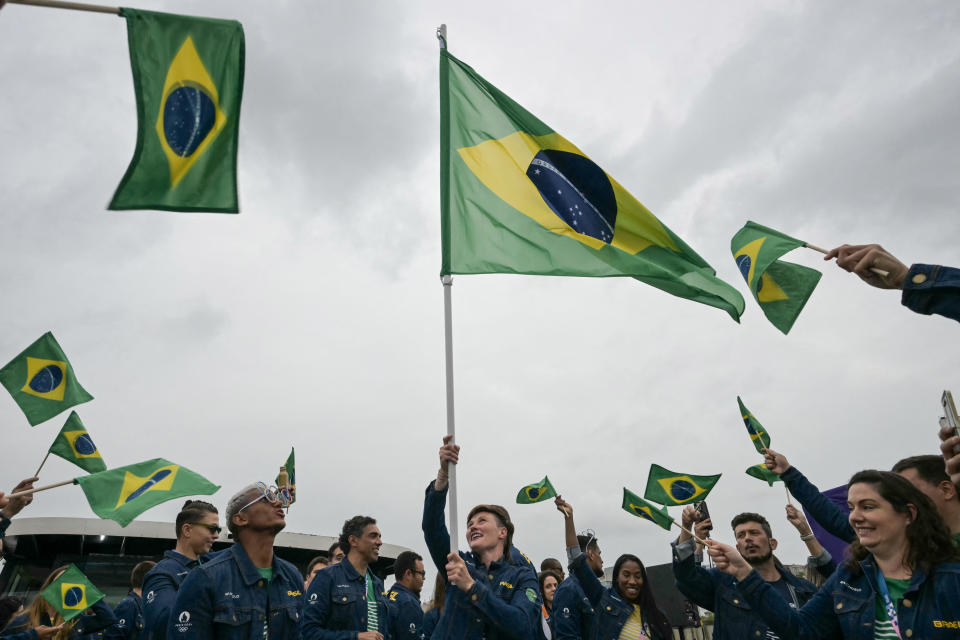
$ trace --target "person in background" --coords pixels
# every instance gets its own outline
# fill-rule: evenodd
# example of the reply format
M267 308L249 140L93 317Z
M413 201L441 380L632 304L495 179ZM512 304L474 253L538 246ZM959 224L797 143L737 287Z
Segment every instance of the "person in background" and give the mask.
M665 615L658 607L645 568L639 558L632 554L622 554L613 565L613 587L604 587L592 568L586 564L586 556L581 550L575 529L572 506L559 495L555 500L556 508L563 514L565 538L571 573L579 581L592 606L600 613L594 617L592 635L593 639L646 640L673 640L673 631Z
M394 564L394 572L396 580L387 593L387 602L390 618L390 637L394 640L419 640L423 623L424 612L420 600L420 596L425 579L425 570L422 557L413 551L404 551L399 554Z
M590 640L594 610L575 576L569 575L558 587L554 597L554 631L558 640ZM602 578L604 574L603 560L597 539L589 529L588 535L578 534L577 539L580 550L586 557L585 562L598 578Z
M719 569L736 581L736 591L782 640L812 640L840 638L847 640L873 640L881 638L944 640L958 637L957 626L960 620L960 557L949 532L929 498L906 479L893 472L868 470L855 473L848 483L849 521L858 537L850 546L847 560L805 606L796 611L788 606L733 547L713 541L709 541L709 552Z
M320 555L313 558L308 565L305 575L304 587L304 591L306 591L317 572L329 566L329 558L325 555Z
M142 599L142 586L145 576L157 563L152 561L143 561L134 566L130 578L131 591L127 595L114 610L114 614L117 619L116 623L106 630L103 637L108 640L137 640L140 636L144 626Z
M176 543L175 549L165 551L162 558L144 577L142 587L144 595L142 600L144 624L142 634L146 640L166 640L168 623L177 592L187 575L200 564L209 560L209 553L221 530L217 508L208 502L197 500L187 500L175 519Z
M546 558L541 562L540 569L541 572L546 571L553 571L559 577L559 581L562 582L565 577L565 571L561 562L555 558Z
M538 576L539 586L542 599L541 612L541 623L539 633L540 640L553 640L554 634L554 606L555 593L562 577L554 571L549 569L540 572Z
M66 623L57 610L53 608L41 594L48 587L68 569L69 565L59 567L49 574L39 588L38 592L25 611L14 617L0 632L0 637L11 640L81 640L89 634L95 634L113 625L117 620L112 611L102 598L88 609L89 613L78 615Z
M819 542L803 513L792 504L787 504L786 509L787 520L798 530L801 539L806 546L810 555L807 560L807 577L809 581L818 587L832 574L836 566L831 554Z
M10 596L0 598L0 629L4 628L12 618L23 611L23 603L19 598Z
M445 599L447 582L446 577L443 573L438 573L435 579L435 583L433 597L428 606L424 616L421 632L421 640L430 640L438 621L443 608Z
M339 540L331 545L328 550L329 563L332 565L342 561L346 555Z

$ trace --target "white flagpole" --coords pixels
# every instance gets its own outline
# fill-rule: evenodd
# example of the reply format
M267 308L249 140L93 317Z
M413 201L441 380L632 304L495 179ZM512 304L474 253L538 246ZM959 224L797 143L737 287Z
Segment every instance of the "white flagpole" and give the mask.
M450 443L455 443L455 422L453 368L452 324L452 275L443 275L441 279L444 293L444 322L445 356L446 407L447 421L447 434L451 436ZM451 553L458 551L459 536L459 520L457 504L457 481L456 464L451 464L448 469L448 511L449 515L448 530L450 537L450 549ZM437 38L441 49L447 49L447 30L445 24L441 24L436 33Z

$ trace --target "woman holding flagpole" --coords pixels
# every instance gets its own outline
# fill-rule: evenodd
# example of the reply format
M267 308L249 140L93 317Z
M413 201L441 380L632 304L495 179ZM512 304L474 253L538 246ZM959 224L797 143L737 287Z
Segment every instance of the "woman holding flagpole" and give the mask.
M719 569L736 577L740 591L751 606L783 640L843 639L847 640L904 639L943 640L960 637L960 556L952 543L950 533L930 499L904 478L892 472L869 470L856 473L848 484L849 520L858 537L850 546L848 559L806 605L796 611L778 597L732 546L708 540L709 552Z
M25 611L11 620L7 626L0 631L1 640L79 640L113 625L117 621L113 612L102 598L88 609L93 613L89 615L80 615L67 622L41 594L68 569L70 565L64 565L54 570L44 581L40 587L39 591Z
M623 554L615 561L613 572L613 586L609 588L603 586L593 571L586 563L586 555L581 552L575 529L571 505L558 496L555 500L556 507L565 517L565 537L571 573L575 575L596 613L591 630L591 640L672 640L674 636L670 625L665 615L657 606L645 568L639 558L631 554Z

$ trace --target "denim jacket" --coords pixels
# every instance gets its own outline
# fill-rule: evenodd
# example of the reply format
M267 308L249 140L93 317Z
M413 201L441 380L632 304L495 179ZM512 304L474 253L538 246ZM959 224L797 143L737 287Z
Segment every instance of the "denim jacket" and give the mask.
M273 577L267 584L239 542L232 547L217 554L214 558L191 571L181 585L172 610L167 632L168 640L220 639L229 640L264 640L264 625L268 624L269 640L300 639L299 626L303 604L303 578L295 566L273 555Z
M590 640L617 640L625 623L633 612L633 605L622 598L614 589L603 586L586 562L586 555L581 553L571 563L569 569L578 581L590 603L596 609L590 635ZM648 624L649 618L643 610L644 632L650 640L672 640L672 636L664 636L665 630L658 629Z
M445 604L432 634L433 640L536 640L540 621L540 606L539 587L536 572L517 550L512 547L509 559L505 558L486 567L471 553L459 552L475 582L471 590L465 593L454 585L447 585ZM436 491L431 481L426 490L422 527L430 554L437 569L444 575L450 546L450 538L444 520L444 509L447 490Z
M554 598L554 610L553 615L556 640L589 640L594 610L575 576L570 575L557 588Z
M716 569L707 569L695 564L693 554L694 542L691 537L687 542L674 546L673 567L677 588L688 598L700 607L715 612L713 640L744 640L748 638L763 638L771 626L761 611L756 611L738 590L736 580L731 576ZM778 567L781 576L796 597L800 607L808 602L817 590L813 584L797 577L785 569ZM785 609L792 610L790 606L773 588L768 586L772 598L777 598Z
M142 597L131 591L114 610L114 614L117 619L115 624L106 629L103 636L105 640L136 640L140 637L144 624L142 612Z
M424 614L419 597L411 590L399 583L395 583L386 593L387 603L390 615L390 634L393 640L420 640Z
M917 313L929 315L935 313L960 322L960 269L935 265L913 264L910 269L903 283L902 304Z
M827 532L847 542L853 542L856 538L856 534L849 523L848 514L840 507L826 498L796 467L792 466L780 476L790 492L797 500Z
M146 574L142 585L143 603L143 637L147 640L165 640L171 610L174 604L179 587L190 571L200 564L197 560L193 560L174 550L167 550L160 561ZM208 554L200 558L202 562L207 562L212 556Z
M871 555L859 563L863 572L856 576L844 565L839 567L818 593L799 611L791 609L755 571L739 583L739 591L755 608L782 640L873 640L876 602L876 568ZM906 640L946 640L960 637L960 563L951 562L938 565L930 575L919 569L914 571L909 587L896 605L901 636Z
M358 573L348 559L344 558L340 562L330 566L317 573L310 585L306 595L306 605L303 618L302 629L304 640L356 640L358 632L367 631L366 578ZM389 613L382 581L373 574L374 589L377 599L378 631L384 635L385 640L389 640Z

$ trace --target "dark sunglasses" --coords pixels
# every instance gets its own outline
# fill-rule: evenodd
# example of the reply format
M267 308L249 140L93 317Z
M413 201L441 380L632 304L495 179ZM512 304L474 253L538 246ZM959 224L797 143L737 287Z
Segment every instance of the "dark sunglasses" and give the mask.
M187 523L193 526L198 526L203 527L209 530L212 534L219 535L223 529L219 526L202 523L198 523Z

